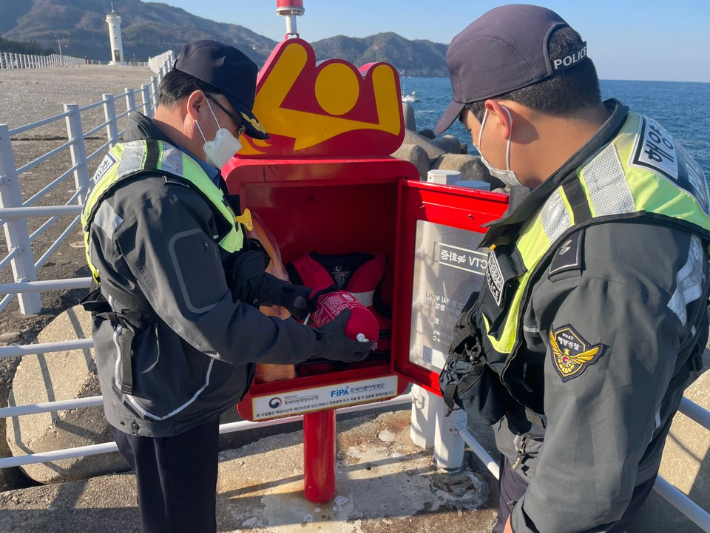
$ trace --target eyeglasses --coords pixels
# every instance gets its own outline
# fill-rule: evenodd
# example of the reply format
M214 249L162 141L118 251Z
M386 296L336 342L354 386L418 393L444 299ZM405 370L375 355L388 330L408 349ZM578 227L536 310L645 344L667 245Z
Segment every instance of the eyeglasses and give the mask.
M205 93L205 96L212 102L216 105L226 114L234 121L238 128L237 137L241 136L246 130L246 126L241 119L237 117L229 111L214 98Z

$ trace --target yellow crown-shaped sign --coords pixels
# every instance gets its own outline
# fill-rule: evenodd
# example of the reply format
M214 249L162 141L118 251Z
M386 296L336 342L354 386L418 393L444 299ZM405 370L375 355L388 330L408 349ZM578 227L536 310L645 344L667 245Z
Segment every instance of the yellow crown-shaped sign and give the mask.
M237 157L366 157L389 155L400 146L404 136L403 118L399 77L394 67L386 63L370 63L358 69L348 62L337 59L316 63L315 52L305 40L289 39L278 44L258 76L254 113L270 135L268 140L263 141L244 136L241 139L244 146Z

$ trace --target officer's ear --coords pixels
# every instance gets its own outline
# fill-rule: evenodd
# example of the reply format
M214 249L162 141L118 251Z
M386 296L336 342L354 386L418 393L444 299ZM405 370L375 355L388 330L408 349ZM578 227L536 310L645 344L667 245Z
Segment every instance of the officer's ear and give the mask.
M500 104L497 100L487 99L484 104L488 112L486 128L491 128L491 130L503 140L507 141L511 134L516 113L507 106Z
M204 112L203 108L206 108L206 97L204 92L200 90L195 90L186 98L186 115L191 117L193 121L197 122L199 120L201 111Z

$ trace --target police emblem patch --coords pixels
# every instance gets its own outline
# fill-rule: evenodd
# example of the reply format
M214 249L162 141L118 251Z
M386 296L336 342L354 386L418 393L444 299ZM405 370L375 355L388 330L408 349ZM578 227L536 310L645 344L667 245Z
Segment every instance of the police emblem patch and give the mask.
M552 352L552 360L553 366L564 383L581 375L590 366L596 363L608 347L603 344L591 345L570 325L566 325L558 329L550 331L550 348Z

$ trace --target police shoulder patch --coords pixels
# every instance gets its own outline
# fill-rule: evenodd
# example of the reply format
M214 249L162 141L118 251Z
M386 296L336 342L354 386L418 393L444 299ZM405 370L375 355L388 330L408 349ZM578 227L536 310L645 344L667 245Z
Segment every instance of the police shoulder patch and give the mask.
M596 363L608 347L603 344L592 345L570 325L565 325L558 329L550 329L550 347L552 354L552 364L564 383L579 376L590 366Z
M574 270L582 271L583 251L583 245L585 230L583 229L573 233L566 239L562 243L555 252L551 262L547 278L551 278L557 274Z

